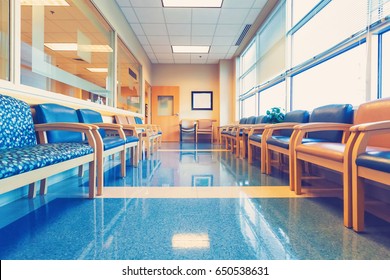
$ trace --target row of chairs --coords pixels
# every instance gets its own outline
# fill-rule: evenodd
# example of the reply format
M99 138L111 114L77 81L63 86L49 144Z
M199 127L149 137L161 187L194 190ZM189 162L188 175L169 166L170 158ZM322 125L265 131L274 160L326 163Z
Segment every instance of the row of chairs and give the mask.
M140 148L140 157L142 157L142 152L145 151L146 153L146 157L150 159L150 155L154 153L161 146L162 140L162 132L161 128L157 125L148 124L144 124L141 118L136 116L115 115L114 117L116 123L121 125L125 128L127 127L132 128L130 127L135 127L141 143Z
M362 104L354 111L350 104L336 104L318 107L311 112L300 110L287 113L282 123L272 124L263 123L250 125L246 124L233 126L229 131L240 131L241 135L235 141L230 143L231 146L248 146L248 162L253 163L255 147L260 150L261 172L271 174L272 155L276 153L283 154L289 158L289 167L290 189L298 195L302 193L302 182L303 162L312 163L341 173L343 178L344 226L351 227L358 232L364 230L365 195L364 191L365 179L376 181L386 186L390 186L390 99L380 99ZM242 157L246 156L241 152Z

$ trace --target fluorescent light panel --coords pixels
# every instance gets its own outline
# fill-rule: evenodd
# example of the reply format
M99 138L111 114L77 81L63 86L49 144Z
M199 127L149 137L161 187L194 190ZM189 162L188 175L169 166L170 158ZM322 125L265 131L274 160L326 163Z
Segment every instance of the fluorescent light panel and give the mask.
M55 51L76 51L78 50L84 52L111 52L113 51L111 47L107 45L77 45L77 43L45 43L44 45L49 48Z
M88 71L96 73L106 73L108 72L108 68L86 68Z
M210 47L211 46L172 46L172 49L173 53L205 53L203 54L209 53Z
M187 1L179 0L162 0L163 7L178 8L221 8L222 6L223 0L185 0Z
M21 0L21 5L30 6L71 6L64 0Z
M174 234L172 238L172 247L175 249L203 249L210 248L210 242L208 234L196 234L191 233L187 234Z

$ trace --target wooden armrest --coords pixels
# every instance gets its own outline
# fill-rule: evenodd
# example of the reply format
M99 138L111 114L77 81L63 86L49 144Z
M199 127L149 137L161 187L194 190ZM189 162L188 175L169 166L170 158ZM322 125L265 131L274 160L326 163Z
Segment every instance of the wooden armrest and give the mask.
M290 122L282 122L284 123L270 124L266 125L265 128L268 129L277 130L290 129L294 129L295 126L300 124L302 123Z
M308 123L296 125L293 129L306 132L318 131L322 131L337 130L347 131L351 128L352 124L338 123L323 122L320 122L316 123Z
M95 129L97 129L97 127L93 125L80 123L70 123L58 122L56 123L35 124L34 125L35 131L39 132L43 132L53 130L59 130L72 131L85 133L86 132Z
M361 131L361 132L377 130L386 130L390 129L390 121L388 120L384 121L382 121L376 122L366 123L358 125L353 126L349 129L352 131Z

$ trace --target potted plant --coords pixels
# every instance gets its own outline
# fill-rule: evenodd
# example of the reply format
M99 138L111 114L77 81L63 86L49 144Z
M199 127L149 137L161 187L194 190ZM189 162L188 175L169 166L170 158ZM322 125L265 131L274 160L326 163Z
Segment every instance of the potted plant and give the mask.
M284 109L283 109L279 107L272 107L271 109L267 110L266 114L268 118L268 122L271 123L279 123L283 121L285 116Z

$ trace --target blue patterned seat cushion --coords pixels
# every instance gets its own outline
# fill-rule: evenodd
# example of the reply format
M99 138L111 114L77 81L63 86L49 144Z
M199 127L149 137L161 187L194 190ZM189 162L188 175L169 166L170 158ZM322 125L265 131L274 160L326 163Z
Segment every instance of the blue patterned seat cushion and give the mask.
M21 148L13 148L5 150L0 150L0 179L6 178L33 170L69 160L93 153L93 148L88 145L80 143L56 143L52 144L45 144Z
M33 120L30 108L28 104L24 102L9 96L1 95L0 93L0 150L5 149L15 148L29 146L33 146L37 144L34 127Z

